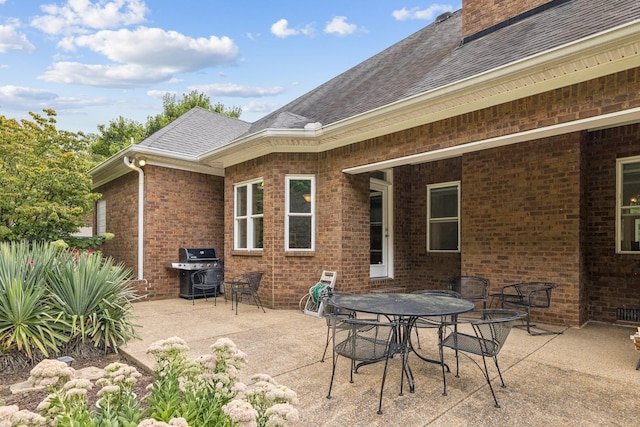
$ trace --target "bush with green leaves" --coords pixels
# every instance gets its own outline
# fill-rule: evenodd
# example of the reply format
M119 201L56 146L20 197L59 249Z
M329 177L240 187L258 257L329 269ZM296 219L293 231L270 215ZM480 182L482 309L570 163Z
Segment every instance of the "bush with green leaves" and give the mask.
M174 337L152 344L148 351L156 358L155 369L156 379L151 386L147 396L139 397L132 394L132 387L139 375L135 368L119 363L114 363L106 367L104 376L94 384L100 387L98 404L89 408L86 398L87 391L94 386L89 381L75 379L73 369L56 360L45 360L33 369L29 381L36 385L43 385L50 394L38 407L39 414L19 410L16 406L0 408L0 425L27 425L139 427L179 426L254 427L283 427L298 420L298 412L295 406L298 402L296 393L282 385L266 374L259 374L252 377L252 384L246 385L239 381L239 372L246 364L246 355L238 349L230 339L222 338L211 346L212 353L191 360L187 355L189 348L181 338Z
M96 348L105 352L118 350L119 346L136 336L134 328L131 304L137 297L133 288L128 282L131 277L131 271L98 253L77 250L69 251L61 243L0 242L0 367L23 366L51 356L56 356L64 352L80 352L87 348Z

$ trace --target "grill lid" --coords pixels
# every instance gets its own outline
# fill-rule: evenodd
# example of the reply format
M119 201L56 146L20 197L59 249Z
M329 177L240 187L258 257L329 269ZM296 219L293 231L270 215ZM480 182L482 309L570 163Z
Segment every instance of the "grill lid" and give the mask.
M216 253L214 248L179 248L179 262L193 262L214 261L218 260Z

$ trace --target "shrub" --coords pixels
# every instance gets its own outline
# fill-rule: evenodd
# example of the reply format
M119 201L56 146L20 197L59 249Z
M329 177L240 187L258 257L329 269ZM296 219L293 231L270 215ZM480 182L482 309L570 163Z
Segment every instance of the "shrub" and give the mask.
M47 284L52 294L52 306L59 311L70 325L70 351L79 351L88 340L96 347L105 351L118 351L118 347L136 335L134 329L131 304L137 297L133 288L127 284L132 272L121 265L114 265L112 258L106 258L99 254L74 250L70 252L63 252L58 260L48 271Z
M133 323L131 302L137 298L133 287L127 284L132 273L122 265L114 265L112 259L103 257L100 253L76 250L68 251L64 242L44 243L16 242L0 242L0 368L33 364L45 357L59 355L61 351L78 352L90 345L103 351L117 351L119 346L136 336Z
M69 426L81 425L121 427L192 426L214 425L218 427L285 426L290 422L298 420L297 399L295 392L279 384L268 375L260 374L252 378L253 383L247 386L239 381L238 373L246 365L246 357L231 340L224 338L211 345L212 353L193 360L187 357L188 346L179 338L175 337L152 344L148 351L156 358L155 371L157 378L152 385L149 394L141 399L131 393L132 387L139 375L135 369L124 364L116 363L106 366L104 377L95 382L101 387L99 405L89 408L86 401L86 391L93 386L89 381L74 379L75 371L61 362L54 360L44 360L32 370L30 380L35 385L44 385L49 395L38 407L39 414L19 410L15 407L0 407L0 425L46 425ZM41 424L28 424L24 420L36 420ZM16 419L24 423L12 423Z
M0 245L0 354L6 355L0 361L3 367L13 364L23 365L41 354L48 358L50 352L56 353L62 344L68 340L68 326L51 305L49 297L44 286L46 279L46 266L52 264L59 253L56 249L44 244L8 243L3 241Z

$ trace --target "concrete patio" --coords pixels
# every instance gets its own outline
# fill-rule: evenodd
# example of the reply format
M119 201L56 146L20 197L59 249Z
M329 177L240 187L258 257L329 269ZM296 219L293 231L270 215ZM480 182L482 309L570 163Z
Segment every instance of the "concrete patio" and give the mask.
M411 364L416 380L415 392L399 396L400 358L392 358L385 388L382 415L376 414L382 367L379 363L364 367L355 375L353 384L349 383L348 360L340 358L331 400L326 398L331 372L331 355L324 363L320 362L327 330L325 321L294 310L259 310L256 306L241 304L237 317L223 298L218 298L216 307L213 299L191 301L177 298L167 300L139 302L134 307L140 340L130 342L124 349L125 353L152 369L153 359L145 353L151 343L177 335L189 344L193 358L210 352L209 348L218 338L228 337L248 356L248 365L243 373L244 380L257 373L265 373L297 392L299 400L300 426L480 426L488 425L533 426L624 426L637 424L640 407L640 371L635 370L639 355L629 337L636 328L593 323L581 328L567 328L562 335L529 336L524 330L513 329L499 358L507 388L502 390L497 379L494 389L502 408L495 408L491 394L480 370L466 358L460 358L460 379L452 373L447 375L448 395L442 396L442 378L440 366L424 363L412 355ZM435 335L421 334L422 347L437 350ZM453 353L445 353L446 361L455 366Z

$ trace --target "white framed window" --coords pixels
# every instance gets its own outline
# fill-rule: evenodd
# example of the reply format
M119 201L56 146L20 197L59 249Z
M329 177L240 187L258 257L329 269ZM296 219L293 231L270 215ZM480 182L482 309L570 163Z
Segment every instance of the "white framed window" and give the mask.
M96 235L100 235L106 232L106 200L103 199L96 202Z
M638 253L640 250L640 156L630 157L631 158L618 159L616 166L616 185L617 189L616 218L616 253Z
M315 248L315 177L311 175L285 176L285 250L292 251L313 251Z
M460 232L460 182L455 182L441 183L427 186L427 251L434 252L459 252Z
M252 181L238 184L234 186L234 250L263 250L263 204L264 184L262 178Z

